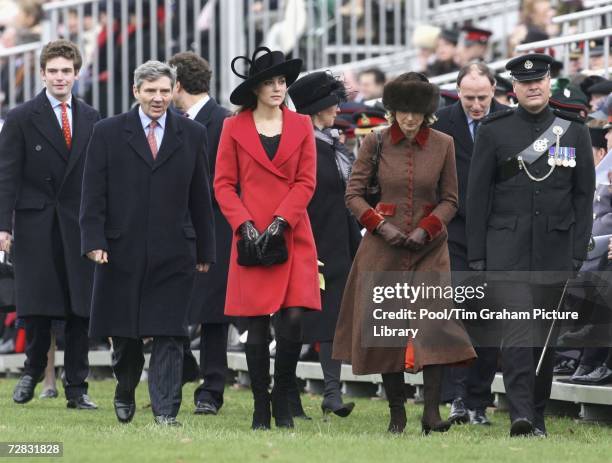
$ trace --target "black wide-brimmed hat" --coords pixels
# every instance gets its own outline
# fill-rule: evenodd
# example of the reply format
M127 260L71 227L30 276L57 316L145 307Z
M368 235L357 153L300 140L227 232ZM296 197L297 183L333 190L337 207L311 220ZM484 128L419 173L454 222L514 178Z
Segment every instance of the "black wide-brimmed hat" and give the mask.
M335 78L331 73L327 72L319 71L307 75L297 80L289 89L289 94L298 112L303 114L312 115L322 110L346 101L347 97L345 88L343 82Z
M298 78L302 65L302 59L293 59L287 60L284 54L280 51L272 51L266 47L258 47L254 52L251 59L244 56L239 56L234 58L231 63L232 72L239 77L245 80L233 90L230 96L231 103L238 105L243 105L249 102L253 94L252 90L260 83L265 80L277 76L285 76L287 86L291 85ZM239 60L243 60L247 62L249 66L247 75L239 73L235 68L235 63ZM256 56L261 52L266 52L260 56Z
M436 112L439 104L439 88L435 85L430 83L426 76L417 72L408 72L401 75L384 85L382 102L386 110L393 112L397 111L404 112L412 112L424 114L432 114Z

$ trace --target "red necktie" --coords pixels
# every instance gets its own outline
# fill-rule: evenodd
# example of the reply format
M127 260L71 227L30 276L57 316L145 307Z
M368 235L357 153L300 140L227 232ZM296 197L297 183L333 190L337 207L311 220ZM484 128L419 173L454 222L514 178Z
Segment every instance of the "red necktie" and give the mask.
M64 102L60 103L61 109L62 132L68 149L69 151L71 148L71 133L70 126L67 113L67 104Z
M149 130L147 136L147 140L150 147L152 153L153 159L156 159L157 153L158 152L157 141L155 135L155 127L157 126L157 122L154 120L152 120L149 125Z

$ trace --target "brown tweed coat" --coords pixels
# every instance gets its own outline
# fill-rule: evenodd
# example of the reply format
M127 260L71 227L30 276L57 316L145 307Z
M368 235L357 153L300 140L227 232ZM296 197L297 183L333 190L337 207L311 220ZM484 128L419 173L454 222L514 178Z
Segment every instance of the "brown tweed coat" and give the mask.
M375 211L363 198L372 170L371 158L376 146L375 134L368 135L361 146L358 159L354 166L345 197L347 206L368 230L358 250L345 288L334 340L333 357L351 363L355 374L389 373L405 370L405 347L363 347L362 323L373 311L370 294L364 298L366 272L400 271L431 272L448 281L450 269L446 227L457 211L457 182L453 140L449 135L423 127L412 142L407 141L396 124L382 132L382 145L378 175L383 195ZM463 325L455 320L413 320L404 322L409 328L419 328L419 334L413 339L414 367L406 370L415 372L430 364L450 364L468 361L476 357ZM425 228L429 238L425 246L417 252L405 248L391 247L378 235L370 233L384 217L407 235L417 227ZM454 307L452 301L446 303L438 301L425 306L429 311L438 311ZM420 284L413 280L411 284Z

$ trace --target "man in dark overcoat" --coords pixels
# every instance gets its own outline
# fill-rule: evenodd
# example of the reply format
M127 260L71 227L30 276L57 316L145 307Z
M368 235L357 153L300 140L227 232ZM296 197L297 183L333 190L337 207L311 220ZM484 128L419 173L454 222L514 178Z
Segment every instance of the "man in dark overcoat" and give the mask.
M209 272L197 274L190 305L189 318L191 324L201 324L200 359L200 371L204 382L194 391L195 414L203 414L216 415L223 404L223 397L227 371L227 341L229 318L224 315L224 310L232 232L211 191L215 226L216 248L216 262ZM209 95L211 72L208 62L193 52L183 52L173 56L168 63L176 68L177 76L177 83L174 95L174 103L177 109L206 128L208 137L208 164L211 180L214 176L217 150L224 119L230 115L230 111L220 105Z
M111 336L113 343L113 368L117 381L114 403L117 418L122 422L130 422L135 410L134 394L144 363L142 337L154 337L149 367L149 389L153 414L158 424L177 425L176 416L180 408L183 362L183 346L187 332L187 312L195 271L206 272L215 258L214 231L206 153L206 131L201 125L167 110L172 98L176 72L169 65L149 60L137 68L134 74L134 95L139 105L130 111L96 124L87 154L80 219L83 254L96 262L90 331L92 336Z
M36 385L44 376L51 339L51 325L53 319L65 319L65 391L68 408L85 409L97 408L87 395L88 357L88 330L93 270L93 264L81 258L78 217L85 152L94 124L100 118L98 112L72 95L72 88L77 78L82 61L78 48L70 41L58 40L47 44L42 50L40 59L41 75L45 87L36 97L9 112L0 137L0 249L8 252L14 235L13 257L16 286L17 315L25 321L26 339L26 358L23 375L14 389L13 400L21 405L32 399Z
M467 202L468 259L473 270L488 270L488 277L496 277L493 310L505 309L511 313L533 313L533 309L555 310L563 293L564 283L574 270L579 269L586 257L592 222L592 205L595 179L589 132L580 118L549 108L551 56L542 54L528 54L510 60L505 67L511 72L519 106L490 115L479 128L469 175ZM534 318L521 320L503 320L502 359L504 384L509 405L511 422L510 436L534 435L545 436L544 410L551 391L553 360L553 349L547 349L539 374L535 374L550 321ZM500 272L504 272L503 282L499 280Z
M436 115L438 119L432 127L453 137L454 142L458 184L459 204L458 211L448 226L448 243L452 272L469 272L467 250L466 223L466 201L469 171L474 148L474 140L480 124L487 115L508 108L494 101L496 80L494 75L483 62L475 62L466 65L460 70L457 78L458 102L439 110ZM486 407L492 403L491 385L496 371L498 350L494 348L478 347L477 330L472 329L466 321L466 326L472 337L478 357L469 367L449 367L445 369L445 377L442 400L452 402L449 420L459 423L469 422L473 424L490 424L486 414ZM462 273L456 273L455 285L460 283Z

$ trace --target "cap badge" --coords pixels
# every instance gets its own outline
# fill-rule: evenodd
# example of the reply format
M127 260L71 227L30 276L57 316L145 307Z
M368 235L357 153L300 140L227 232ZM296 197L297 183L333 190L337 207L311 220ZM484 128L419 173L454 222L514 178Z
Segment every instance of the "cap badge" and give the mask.
M526 60L524 64L524 68L528 70L533 68L533 62L529 60Z

